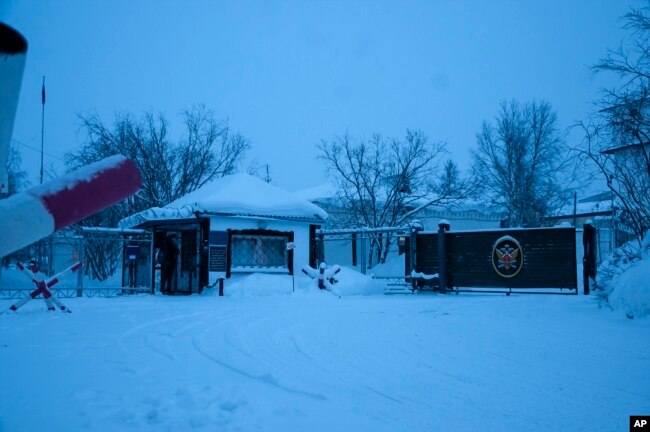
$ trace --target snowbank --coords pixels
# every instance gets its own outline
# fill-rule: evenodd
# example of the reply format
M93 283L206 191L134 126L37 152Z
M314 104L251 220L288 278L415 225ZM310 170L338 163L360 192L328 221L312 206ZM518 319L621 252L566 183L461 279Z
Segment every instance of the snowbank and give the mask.
M405 254L400 255L392 254L386 261L385 263L375 265L375 266L369 269L369 273L377 277L390 277L403 276L405 273Z
M336 282L335 286L340 291L342 296L365 295L373 295L384 294L385 286L381 283L368 276L349 268L341 267L341 271L335 277Z
M236 274L230 279L225 281L224 288L224 295L231 297L258 297L292 295L302 296L323 295L329 294L317 288L317 281L302 274L296 275L294 280L288 275L254 273L252 274ZM371 295L384 295L384 285L368 276L351 269L342 267L340 272L335 277L336 282L334 286L342 296ZM210 296L218 294L218 287L213 289L206 290L204 294Z
M650 316L650 233L647 233L641 246L634 240L615 250L609 258L599 267L596 282L595 292L605 300L613 309L623 311L628 318L638 318Z
M292 277L288 275L253 273L251 274L235 274L229 279L225 280L224 287L224 295L232 297L259 297L283 295L289 295L293 293ZM308 281L303 281L303 277L295 277L296 290L303 286ZM206 295L214 295L218 294L218 287L213 288L215 289L205 290Z

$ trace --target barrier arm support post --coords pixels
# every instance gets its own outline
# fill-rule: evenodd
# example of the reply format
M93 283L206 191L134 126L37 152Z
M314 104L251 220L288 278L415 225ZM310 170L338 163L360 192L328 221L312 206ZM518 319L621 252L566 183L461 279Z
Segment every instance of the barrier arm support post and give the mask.
M446 231L450 230L450 225L448 221L443 219L439 222L438 227L439 227L438 234L438 264L439 286L439 293L445 294L447 290L447 282L446 259L446 237L445 235Z

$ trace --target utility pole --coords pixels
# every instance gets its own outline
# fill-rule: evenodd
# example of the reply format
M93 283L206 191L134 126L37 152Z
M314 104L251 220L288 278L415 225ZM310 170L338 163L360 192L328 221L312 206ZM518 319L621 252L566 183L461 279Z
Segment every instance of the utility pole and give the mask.
M271 178L269 172L269 166L270 165L266 164L266 175L264 181L267 183L271 183Z

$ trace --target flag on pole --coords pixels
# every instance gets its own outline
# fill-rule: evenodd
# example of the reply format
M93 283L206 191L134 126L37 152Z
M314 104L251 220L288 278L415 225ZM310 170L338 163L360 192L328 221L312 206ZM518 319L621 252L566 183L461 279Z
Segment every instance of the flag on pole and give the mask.
M46 99L46 94L44 82L45 82L45 77L43 77L42 92L42 103L44 106Z

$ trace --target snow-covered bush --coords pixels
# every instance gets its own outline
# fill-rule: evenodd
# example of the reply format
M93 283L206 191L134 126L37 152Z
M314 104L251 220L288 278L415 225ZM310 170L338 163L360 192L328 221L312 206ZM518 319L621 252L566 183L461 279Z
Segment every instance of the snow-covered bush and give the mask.
M609 258L600 265L594 286L594 293L599 296L603 303L607 304L613 309L623 311L628 318L650 316L650 232L645 235L641 245L636 241L629 242L614 251Z

